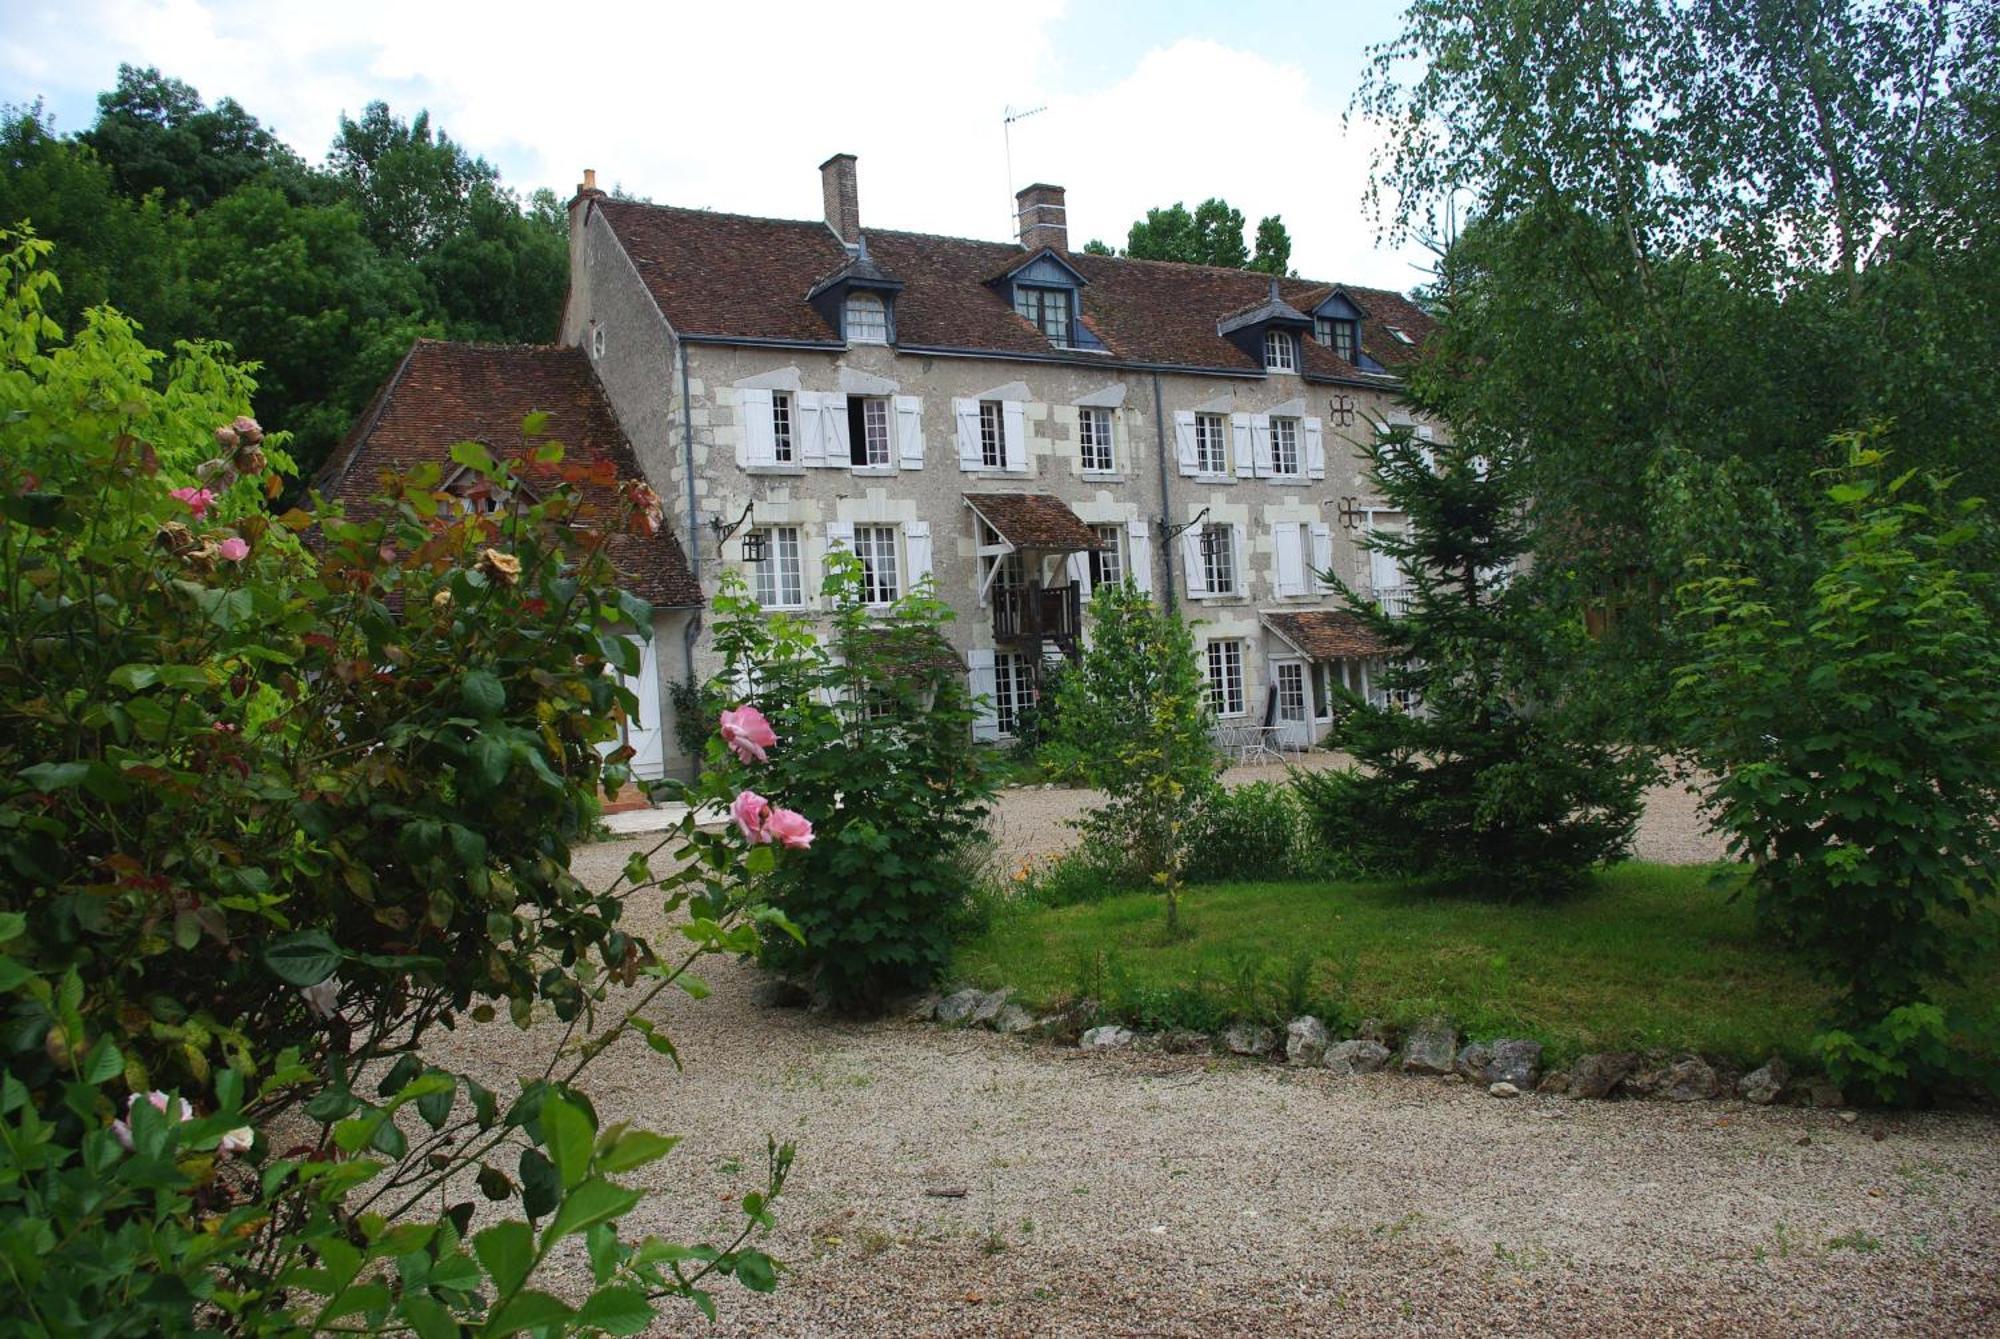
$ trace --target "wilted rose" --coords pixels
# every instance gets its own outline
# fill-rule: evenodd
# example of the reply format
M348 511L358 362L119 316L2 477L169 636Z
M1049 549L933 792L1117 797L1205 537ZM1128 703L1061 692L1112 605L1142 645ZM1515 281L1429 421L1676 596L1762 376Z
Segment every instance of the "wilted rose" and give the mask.
M519 559L494 549L489 548L484 550L476 567L489 578L510 586L518 582L522 570Z
M243 1126L225 1132L218 1143L217 1152L219 1157L227 1158L247 1153L254 1146L255 1132L250 1126Z
M315 1016L322 1019L332 1019L335 1015L341 987L338 979L331 978L311 986L302 987L299 992L309 1011Z
M233 451L238 445L238 435L232 427L226 425L216 428L215 437L219 445L226 450Z
M260 443L263 437L263 432L256 420L248 416L238 416L231 425L242 444L254 446Z

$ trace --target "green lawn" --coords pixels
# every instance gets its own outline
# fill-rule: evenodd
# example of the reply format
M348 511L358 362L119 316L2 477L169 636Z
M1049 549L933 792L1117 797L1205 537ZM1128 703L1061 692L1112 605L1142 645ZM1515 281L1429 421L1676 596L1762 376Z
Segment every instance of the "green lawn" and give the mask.
M1239 1015L1277 1021L1306 1010L1348 1026L1368 1015L1403 1024L1433 1014L1447 1015L1470 1037L1529 1036L1545 1042L1551 1064L1603 1049L1689 1049L1751 1063L1775 1052L1802 1061L1828 993L1793 960L1754 936L1750 902L1711 884L1711 868L1626 864L1606 873L1576 898L1555 906L1515 905L1421 895L1391 884L1256 884L1197 887L1183 901L1188 938L1165 942L1163 900L1140 893L1080 906L1002 913L988 933L961 948L957 975L984 987L1013 986L1034 1007L1089 994L1127 1022L1208 1029Z

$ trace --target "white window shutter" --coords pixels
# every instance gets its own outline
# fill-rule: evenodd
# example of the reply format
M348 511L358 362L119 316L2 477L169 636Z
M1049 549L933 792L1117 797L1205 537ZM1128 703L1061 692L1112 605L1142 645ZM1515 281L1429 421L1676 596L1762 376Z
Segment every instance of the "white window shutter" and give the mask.
M1202 527L1192 526L1181 534L1181 540L1188 598L1201 598L1209 594L1206 579L1206 569L1201 547L1201 537Z
M1152 569L1150 547L1149 522L1135 519L1129 522L1127 527L1128 547L1128 573L1138 592L1150 594L1152 588Z
M915 520L906 523L904 527L905 550L907 562L909 588L914 589L921 582L932 575L933 567L931 530L929 521Z
M775 443L772 412L772 393L769 389L749 388L740 391L739 467L775 465Z
M1250 417L1253 459L1253 472L1256 477L1263 478L1270 477L1276 472L1272 444L1271 422L1268 415L1256 414Z
M998 718L995 703L997 688L994 651L975 648L967 651L970 690L975 700L975 718L973 724L973 736L976 741L993 741L999 738Z
M1232 568L1235 584L1234 595L1247 596L1252 592L1245 559L1244 527L1231 524L1227 528L1233 559Z
M1303 422L1304 450L1307 477L1311 480L1321 480L1325 478L1326 466L1323 427L1322 420L1316 417L1308 417Z
M1195 415L1193 411L1180 410L1174 412L1174 421L1179 472L1184 476L1192 476L1198 474L1198 459L1196 445Z
M1004 433L1004 457L1007 471L1024 474L1029 469L1025 428L1025 407L1022 402L1009 400L1002 403L1002 414Z
M1297 522L1281 522L1274 527L1275 569L1276 594L1280 597L1297 596L1306 594L1305 575L1305 558L1302 527Z
M1081 551L1074 551L1067 555L1067 564L1070 580L1079 590L1081 600L1087 601L1092 593L1088 554Z
M854 523L846 521L829 521L826 527L828 549L844 548L852 552L854 545Z
M975 471L982 467L979 400L966 398L955 398L952 403L960 470Z
M793 428L797 450L797 460L804 467L824 466L828 463L823 417L821 410L822 393L813 391L799 391L794 396Z
M1311 527L1311 554L1312 568L1311 589L1313 593L1322 594L1330 593L1333 588L1323 578L1321 574L1331 571L1333 564L1333 553L1331 527L1325 523L1314 523Z
M1250 427L1250 416L1246 413L1235 413L1230 416L1233 439L1235 473L1240 477L1251 477L1254 472L1254 461Z
M919 469L923 466L922 402L919 397L898 395L893 399L899 458L902 469Z
M821 397L825 459L823 463L831 467L847 467L852 465L852 454L846 394L826 391Z

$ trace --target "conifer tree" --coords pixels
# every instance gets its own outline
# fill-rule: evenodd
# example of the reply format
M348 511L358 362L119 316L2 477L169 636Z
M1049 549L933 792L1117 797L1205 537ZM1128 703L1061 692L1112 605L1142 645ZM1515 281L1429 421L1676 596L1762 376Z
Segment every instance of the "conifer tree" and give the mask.
M1327 572L1325 576L1386 647L1385 700L1376 704L1346 693L1334 737L1362 766L1303 783L1329 837L1370 866L1454 888L1511 898L1549 897L1573 887L1592 866L1626 855L1653 765L1646 755L1611 741L1593 704L1566 691L1567 668L1575 664L1585 641L1580 621L1538 601L1533 578L1516 567L1532 545L1521 475L1506 452L1482 454L1470 443L1429 443L1402 429L1385 432L1369 450L1379 493L1406 518L1406 530L1373 532L1366 546L1395 560L1402 572L1408 604L1395 617Z

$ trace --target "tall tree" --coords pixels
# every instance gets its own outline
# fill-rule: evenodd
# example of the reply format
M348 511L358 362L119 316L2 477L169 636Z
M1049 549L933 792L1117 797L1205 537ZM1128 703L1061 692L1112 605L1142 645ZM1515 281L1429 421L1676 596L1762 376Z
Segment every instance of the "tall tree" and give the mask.
M1292 243L1279 215L1262 218L1257 227L1255 239L1255 253L1247 268L1283 277L1294 276L1289 267Z
M1145 218L1131 225L1124 254L1129 257L1236 268L1254 268L1282 274L1289 260L1290 240L1278 216L1262 219L1258 229L1258 263L1253 264L1245 238L1245 217L1221 198L1209 198L1190 213L1182 203L1148 210Z
M393 115L386 102L372 102L358 121L342 116L327 166L358 206L368 236L385 254L415 260L435 249L469 220L476 197L497 187L498 173L486 160L473 156L442 132L434 132L427 111L407 122Z
M98 120L80 137L112 171L120 191L135 200L157 190L170 202L201 209L266 172L276 172L295 184L305 177L304 162L233 99L226 98L209 108L195 89L181 81L163 76L157 68L120 64L116 89L98 95Z

